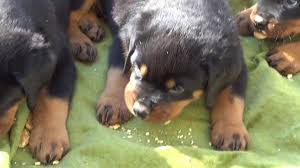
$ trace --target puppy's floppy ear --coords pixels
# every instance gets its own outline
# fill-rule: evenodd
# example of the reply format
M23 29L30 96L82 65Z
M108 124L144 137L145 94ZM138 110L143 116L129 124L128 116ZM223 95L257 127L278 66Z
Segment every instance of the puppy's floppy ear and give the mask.
M11 59L9 60L8 65L8 69L10 73L14 76L16 80L23 89L25 95L27 99L27 104L30 110L34 108L34 107L40 91L50 79L54 70L55 64L55 58L53 53L49 52L48 47L43 45L40 40L33 37L31 42L23 47L28 47L28 51L27 48L23 50Z
M131 63L131 59L133 55L137 54L136 47L134 42L130 42L129 46L129 50L128 54L125 59L124 67L123 68L123 72L124 74L129 72L130 68L132 67Z

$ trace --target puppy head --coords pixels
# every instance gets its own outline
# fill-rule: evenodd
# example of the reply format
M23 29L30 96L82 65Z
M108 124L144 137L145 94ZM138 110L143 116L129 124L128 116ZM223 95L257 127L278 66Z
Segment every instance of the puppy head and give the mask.
M147 36L150 38L138 38L135 45L130 57L131 73L130 80L125 89L125 100L129 110L135 115L147 121L158 123L163 123L177 116L185 106L202 95L204 87L207 81L205 69L199 65L200 60L197 60L196 53L200 50L195 50L192 42L185 41L185 40L178 36L167 36Z
M0 57L1 61L0 78L1 78L0 83L1 88L0 101L0 110L4 110L18 101L25 96L27 100L28 107L31 109L34 107L36 100L40 90L46 83L51 78L52 74L55 64L55 59L50 49L50 45L46 43L44 38L40 35L25 31L17 31L13 32L7 32L3 34L0 33Z
M256 29L255 36L262 39L267 38L275 39L282 38L296 34L300 33L300 0L259 0L257 6L253 11L250 16L251 19L254 24Z

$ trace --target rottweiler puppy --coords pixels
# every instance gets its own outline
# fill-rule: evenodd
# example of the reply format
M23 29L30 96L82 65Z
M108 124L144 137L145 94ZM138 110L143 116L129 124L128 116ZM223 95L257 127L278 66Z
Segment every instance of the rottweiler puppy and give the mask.
M73 7L72 12L70 16L70 24L68 34L69 32L72 55L79 60L90 63L95 61L97 56L97 50L93 42L98 42L104 37L104 32L101 28L99 19L96 14L96 9L98 12L101 8L97 7L96 0L75 0L78 2L73 2Z
M243 11L238 14L237 19L238 24L241 35L249 36L253 35L259 39L267 39L276 40L286 38L290 41L297 35L300 34L300 0L258 0L257 4L256 4L250 8ZM285 44L273 49L271 49L267 55L269 64L277 69L280 73L285 74L294 74L300 71L300 42L290 42L292 43Z
M0 86L0 135L4 135L8 133L13 123L20 101L25 98L28 106L32 114L33 129L31 131L30 148L34 157L43 163L49 163L54 160L60 160L69 148L69 142L68 133L66 127L66 122L76 77L76 71L72 57L69 51L69 42L67 34L68 30L69 16L71 9L71 1L67 0L0 0Z
M106 88L100 97L97 108L97 119L106 126L127 122L134 115L144 120L155 123L163 123L179 115L184 107L204 95L206 105L211 112L211 120L212 128L211 135L212 143L217 149L226 150L245 150L249 141L248 134L243 122L244 100L247 77L247 70L245 65L237 27L229 5L226 0L166 0L162 1L150 0L103 0L102 4L105 16L113 35L113 42L110 49Z

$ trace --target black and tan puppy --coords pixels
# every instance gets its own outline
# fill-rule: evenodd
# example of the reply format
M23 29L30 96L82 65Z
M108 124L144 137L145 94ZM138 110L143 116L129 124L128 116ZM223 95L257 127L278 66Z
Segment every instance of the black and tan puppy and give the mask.
M54 160L60 160L69 148L69 141L66 123L76 75L74 63L69 51L69 43L67 35L69 19L69 15L71 10L71 1L67 0L0 0L0 86L0 135L7 134L13 123L15 115L17 111L19 103L22 99L26 98L28 106L31 111L32 115L33 128L31 132L30 144L30 148L35 158L44 163L48 163Z
M250 36L254 35L257 39L267 39L276 40L286 38L290 40L300 33L300 0L259 0L257 4L256 4L250 8L243 11L237 16L237 20L239 28L241 35ZM294 74L300 71L300 42L292 42L270 50L268 54L268 62L280 72L283 74Z
M244 150L248 143L248 134L243 122L244 99L247 77L247 71L245 65L238 35L238 31L227 2L223 0L166 0L162 1L150 0L105 0L103 4L106 16L113 35L113 43L110 50L106 88L100 98L97 109L97 117L102 124L109 125L124 123L133 116L127 111L127 107L132 114L150 122L163 123L177 116L184 107L204 94L206 104L211 112L212 133L211 131L212 144L218 149L225 150ZM125 60L123 55L125 52Z

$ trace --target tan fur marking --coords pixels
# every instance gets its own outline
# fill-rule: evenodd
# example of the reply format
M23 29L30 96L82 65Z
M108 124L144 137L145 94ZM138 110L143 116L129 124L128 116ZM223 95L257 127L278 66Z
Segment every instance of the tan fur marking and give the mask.
M176 85L176 83L174 79L170 79L166 81L165 85L167 89L171 89L175 87Z
M199 99L203 94L203 90L197 90L193 92L193 96L195 99Z
M211 117L211 122L213 127L211 135L212 137L212 143L217 146L219 144L219 148L223 150L235 150L230 147L232 143L240 143L240 149L246 149L249 139L247 131L243 123L243 119L244 103L243 99L236 96L232 95L232 90L230 86L223 91L219 94L217 101L212 110ZM236 136L240 137L237 142L234 138ZM223 142L221 145L219 143L222 138Z
M144 77L147 75L148 71L148 67L144 64L142 64L140 68L141 76Z
M66 125L67 115L68 117L69 104L67 100L62 99L58 98L50 97L46 91L47 90L43 90L40 94L35 108L32 114L32 121L33 127L31 132L30 145L31 150L35 155L38 160L46 164L48 155L52 156L54 160L60 160L65 152L69 150L69 140Z
M272 54L273 55L270 55L268 59L270 60L271 64L276 64L275 67L278 71L283 73L286 74L294 74L299 72L300 70L300 42L293 42L295 43L290 43L276 48Z
M14 122L16 113L18 109L19 105L20 102L17 103L11 107L5 112L4 116L1 116L0 119L0 137L8 133L8 132L12 126Z
M191 100L185 100L181 101L173 102L171 103L162 105L155 108L153 110L150 114L145 120L146 121L154 123L164 123L168 121L173 119L179 115L183 109L185 107L193 101Z

